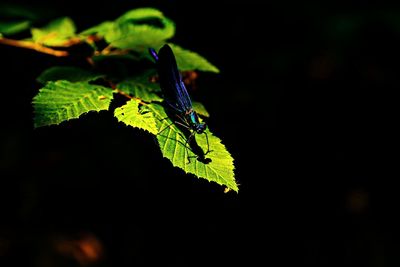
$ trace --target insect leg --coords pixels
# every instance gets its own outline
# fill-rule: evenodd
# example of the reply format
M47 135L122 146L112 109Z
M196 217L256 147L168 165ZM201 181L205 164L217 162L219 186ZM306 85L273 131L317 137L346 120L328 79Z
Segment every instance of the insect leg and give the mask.
M188 155L188 161L189 161L188 163L192 162L190 160L191 157L198 157L196 156L189 156L188 149L189 149L187 145L189 144L189 148L190 146L190 142L191 140L194 136L195 132L193 132L195 131L191 132L190 136L186 139L186 141L184 145L187 153ZM191 147L190 150L192 151Z
M160 131L157 133L159 134L164 131L164 130L168 128L175 123L180 125L188 129L191 129L188 126L183 124L178 121L175 121L169 124ZM164 120L169 119L169 117L165 117L165 118L159 120L159 121L163 121ZM178 115L176 116L180 119L183 119Z
M185 127L185 128L190 130L190 127L178 121L175 121L175 123L180 125L184 127Z
M213 151L209 149L209 141L208 137L207 132L204 132L206 137L207 145L207 150L205 154L206 156L209 152Z
M168 128L173 124L175 123L173 122L169 124L157 133L158 134L159 134L164 131L164 130Z

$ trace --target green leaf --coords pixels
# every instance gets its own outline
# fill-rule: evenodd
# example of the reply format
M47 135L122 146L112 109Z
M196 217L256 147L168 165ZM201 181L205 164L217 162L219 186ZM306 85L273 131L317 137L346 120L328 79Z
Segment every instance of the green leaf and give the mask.
M206 164L196 159L196 155L192 151L185 148L186 139L180 129L169 119L162 106L154 103L147 105L147 106L155 116L158 131L157 138L163 156L169 159L173 165L182 169L187 173L191 173L206 180L215 182L221 185L223 185L237 192L239 189L234 177L234 169L233 158L222 143L220 139L216 137L207 129L206 132L208 136L210 149L211 151L205 156L212 161ZM207 150L207 142L205 134L196 134L195 136L197 144L205 151ZM188 157L193 157L189 164Z
M73 37L75 37L75 33L76 29L73 21L68 17L63 17L52 21L48 24L42 28L32 28L31 31L33 41L44 45L51 46L63 46L67 41Z
M114 27L115 22L110 21L106 21L104 22L99 24L83 31L79 34L85 36L89 35L98 34L102 36L103 36Z
M161 19L165 18L162 12L159 10L152 8L139 8L128 11L119 17L116 21L120 23L125 22L131 20L135 20L139 21L140 20L152 19L156 18Z
M209 62L203 57L196 53L182 48L174 44L169 44L173 51L177 62L178 67L180 71L195 70L212 72L219 73L219 69Z
M25 21L6 22L0 22L0 33L1 33L5 35L10 35L18 33L23 31L29 29L31 23L27 20L23 20Z
M91 85L87 83L74 83L62 80L60 81L52 82L48 82L44 87L40 89L39 94L34 97L33 102L35 114L34 121L35 127L48 126L46 125L58 124L64 121L80 117L81 115L90 111L94 111L107 110L113 97L113 91L109 88L96 85Z
M43 84L49 81L66 80L72 82L86 82L93 81L102 77L104 77L104 75L76 67L55 66L47 69L43 71L37 79L37 81Z
M153 47L158 46L168 39L174 36L175 32L175 25L171 20L167 18L158 10L150 8L140 8L129 11L117 19L113 25L109 28L105 34L105 38L112 46L123 49L129 48L138 51L145 51L149 47ZM155 21L162 26L160 27L150 22Z
M107 54L101 55L103 54L92 56L92 60L96 63L107 60L120 60L120 61L124 60L135 61L139 61L141 58L131 53L126 53L128 54Z
M175 24L169 19L165 17L161 11L151 8L138 8L127 12L114 21L107 21L83 31L80 35L86 36L87 35L97 34L104 37L106 41L114 47L124 49L128 48L133 50L142 52L147 50L148 47L158 47L168 39L172 37L175 33Z
M157 134L158 131L156 125L155 119L153 113L149 112L145 106L139 106L140 100L136 99L132 99L125 105L119 108L115 109L114 116L120 121L127 125L147 131L153 134Z
M194 101L192 102L193 108L194 109L196 113L205 117L209 117L210 116L208 112L205 108L203 104L199 102L194 102Z
M157 101L161 102L163 99L156 93L161 91L158 83L150 82L151 73L145 73L144 75L132 77L117 84L117 88L122 91L130 95L141 99L146 102Z

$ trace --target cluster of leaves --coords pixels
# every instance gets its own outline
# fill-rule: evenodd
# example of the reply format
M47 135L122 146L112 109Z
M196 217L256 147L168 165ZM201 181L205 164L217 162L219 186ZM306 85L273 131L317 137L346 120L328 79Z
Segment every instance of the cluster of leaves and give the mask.
M209 147L213 151L207 154L208 161L187 159L197 157L191 149L187 149L185 136L167 115L162 104L163 100L158 83L154 81L157 77L148 50L151 46L157 50L167 42L174 52L179 70L189 72L198 71L219 73L218 69L200 55L169 42L175 33L175 24L160 11L153 8L139 8L127 12L113 21L107 21L78 33L72 19L68 17L58 18L39 28L32 27L30 20L0 22L0 41L12 43L7 37L29 30L32 36L23 40L15 40L15 45L30 48L47 53L60 56L69 55L64 48L83 43L89 46L92 52L87 58L90 68L79 68L75 66L56 66L44 71L37 79L43 86L33 100L34 110L34 126L39 127L59 124L68 120L79 118L87 112L107 110L111 111L120 122L132 127L141 129L156 136L163 156L169 159L173 165L197 176L217 183L235 191L239 191L234 176L233 159L220 140L207 129ZM128 61L136 63L146 62L132 74L126 69L109 70L101 68L107 60ZM109 109L116 93L127 97L127 102L113 110ZM203 149L207 148L207 141L204 134L196 134L195 141ZM195 102L194 108L203 118L210 116L203 105Z

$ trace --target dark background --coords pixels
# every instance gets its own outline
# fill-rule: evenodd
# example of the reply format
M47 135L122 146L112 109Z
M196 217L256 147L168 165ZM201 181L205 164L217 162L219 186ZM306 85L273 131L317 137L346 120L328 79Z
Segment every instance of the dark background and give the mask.
M0 46L1 67L0 196L0 266L201 266L238 264L242 266L283 266L289 264L312 266L399 266L400 256L397 178L397 134L394 130L398 123L396 93L400 87L400 11L398 7L378 6L361 1L347 5L284 2L263 4L259 1L124 1L115 1L82 5L82 1L37 2L34 7L45 5L54 16L69 15L81 30L103 21L114 19L129 9L145 6L155 7L176 22L177 30L173 42L202 55L220 68L221 74L200 73L193 98L204 103L211 114L207 124L223 142L234 157L240 192L224 194L221 186L183 173L162 156L152 136L121 124L108 112L96 113L56 126L33 129L32 98L40 87L34 80L48 66L69 64L68 59L61 59L14 47ZM83 248L87 242L89 252Z

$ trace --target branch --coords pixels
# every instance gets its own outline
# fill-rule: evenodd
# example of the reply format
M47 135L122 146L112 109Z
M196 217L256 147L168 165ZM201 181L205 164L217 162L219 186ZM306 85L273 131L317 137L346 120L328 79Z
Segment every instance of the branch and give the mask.
M133 97L126 93L116 88L114 90L118 93L124 96L125 97L127 97L129 99L139 99L134 97Z
M144 101L140 98L135 97L131 96L128 94L116 88L114 90L119 94L129 99L134 99L139 101L139 104L143 105L147 105L148 103Z
M118 49L110 45L109 45L106 47L101 51L97 51L96 55L123 55L130 54L128 53L132 50L128 49Z
M15 40L2 37L0 37L0 44L3 44L18 47L30 49L35 50L35 51L51 55L58 57L62 57L67 56L70 54L66 51L56 50L39 44L27 41Z
M111 81L106 79L106 82L108 82L109 86L119 94L129 99L135 99L140 101L140 105L141 104L145 105L148 104L141 99L136 97L131 96L128 94L117 88L116 89L116 84L115 84Z

